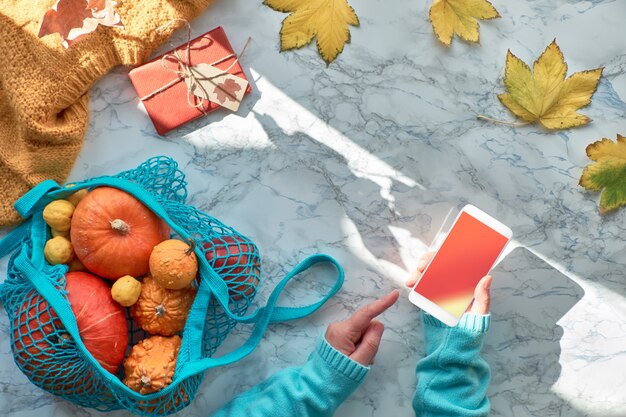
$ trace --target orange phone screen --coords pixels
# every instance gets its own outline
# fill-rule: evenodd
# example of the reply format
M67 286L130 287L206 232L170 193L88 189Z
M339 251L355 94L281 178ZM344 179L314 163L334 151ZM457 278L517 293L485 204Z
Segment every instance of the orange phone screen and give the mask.
M462 212L443 243L416 286L414 290L454 316L461 317L473 297L475 287L482 277L486 275L493 265L507 242L507 238L467 213Z

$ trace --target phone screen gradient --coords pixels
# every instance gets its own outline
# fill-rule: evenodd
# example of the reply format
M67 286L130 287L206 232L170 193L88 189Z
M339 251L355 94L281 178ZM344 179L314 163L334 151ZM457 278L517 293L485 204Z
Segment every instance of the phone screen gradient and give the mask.
M486 275L498 257L509 239L467 213L462 212L425 272L414 289L417 292L457 318L461 317L473 297L475 287L482 277Z

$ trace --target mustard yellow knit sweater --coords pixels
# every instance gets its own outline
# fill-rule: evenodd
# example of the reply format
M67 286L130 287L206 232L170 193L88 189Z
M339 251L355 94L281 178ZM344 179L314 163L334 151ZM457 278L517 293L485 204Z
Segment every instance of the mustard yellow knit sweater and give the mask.
M56 34L39 39L37 36L43 16L56 0L0 0L0 226L10 225L21 220L13 208L14 201L39 182L49 178L64 183L81 148L88 124L88 91L92 84L116 65L135 65L141 63L170 36L175 27L155 33L156 28L175 18L194 19L212 0L119 0L116 8L126 29L100 27L65 50L61 45L60 37Z

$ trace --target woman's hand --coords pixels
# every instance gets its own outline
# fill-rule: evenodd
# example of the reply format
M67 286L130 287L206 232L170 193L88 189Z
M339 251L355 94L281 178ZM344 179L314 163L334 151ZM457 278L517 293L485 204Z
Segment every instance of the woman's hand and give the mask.
M490 287L492 280L492 276L488 275L480 280L475 289L474 294L474 299L466 311L471 313L483 315L489 313L490 301ZM406 286L412 288L419 278L434 255L434 252L428 252L422 256L418 262L417 268L406 282Z
M355 361L366 366L372 364L379 347L380 342L384 331L384 325L375 318L395 303L399 296L399 291L395 290L385 296L361 308L354 313L347 319L343 321L330 324L327 329L325 337L329 344Z

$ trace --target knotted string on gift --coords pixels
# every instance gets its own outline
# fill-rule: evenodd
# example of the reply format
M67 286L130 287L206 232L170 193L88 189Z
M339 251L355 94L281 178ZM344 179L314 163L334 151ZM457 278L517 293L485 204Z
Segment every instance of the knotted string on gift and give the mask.
M193 88L197 88L201 90L205 97L208 97L208 93L199 80L195 72L191 70L191 25L187 20L181 19L173 19L156 29L156 33L160 33L171 25L178 22L183 22L187 27L187 37L184 59L180 57L178 49L174 48L171 53L165 54L161 57L161 65L164 70L174 73L178 77L152 92L138 99L142 101L147 100L168 89L178 83L184 80L188 79L192 82L187 83L187 101L189 106L194 107L205 115L207 114L204 104L204 99L197 100L199 97L193 93ZM208 65L213 66L232 58L237 58L227 68L210 77L202 77L201 79L210 81L227 73L237 64L244 53L251 40L250 36L239 54L232 53L221 58ZM166 65L166 60L170 60L176 63L178 68L174 69ZM228 95L232 96L231 92L225 90L214 84L218 88Z

